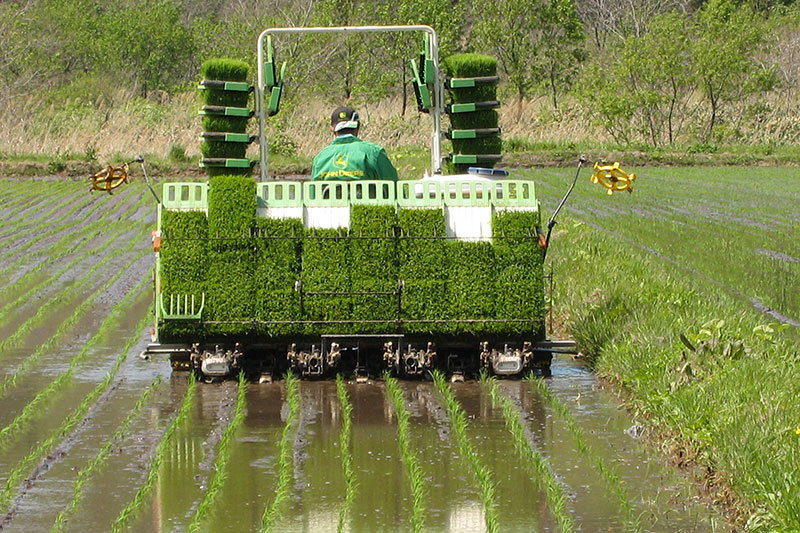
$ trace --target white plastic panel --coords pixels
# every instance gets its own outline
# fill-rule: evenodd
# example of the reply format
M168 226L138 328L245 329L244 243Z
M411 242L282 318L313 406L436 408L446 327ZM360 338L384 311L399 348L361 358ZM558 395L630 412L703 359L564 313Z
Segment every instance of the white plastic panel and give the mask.
M449 237L454 237L460 240L469 241L491 241L492 234L491 223L492 208L489 206L471 207L455 206L447 206L445 209L445 220L447 232Z
M305 207L303 216L304 222L304 227L324 229L329 228L349 228L350 216L350 206L344 207Z

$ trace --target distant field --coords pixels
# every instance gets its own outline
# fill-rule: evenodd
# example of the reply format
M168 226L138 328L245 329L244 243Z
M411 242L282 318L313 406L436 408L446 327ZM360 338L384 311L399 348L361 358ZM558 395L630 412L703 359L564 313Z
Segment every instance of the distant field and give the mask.
M590 170L582 170L578 183L562 214L614 235L631 246L658 257L674 275L695 277L714 290L726 291L746 304L773 311L773 318L800 325L800 169L792 167L712 167L708 168L626 168L637 175L633 193L617 193L608 197L603 187L589 183ZM535 178L538 193L544 208L544 216L548 218L574 177L573 169L543 169L522 172L522 176ZM617 272L609 272L608 276L624 276L626 267L621 263ZM556 254L560 247L559 239L554 237L553 248Z

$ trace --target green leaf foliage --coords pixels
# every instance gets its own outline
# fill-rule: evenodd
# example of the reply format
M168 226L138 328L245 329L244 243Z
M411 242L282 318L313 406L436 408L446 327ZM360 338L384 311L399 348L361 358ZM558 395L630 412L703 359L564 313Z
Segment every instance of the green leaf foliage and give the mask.
M301 250L303 227L300 219L277 219L257 218L256 223L256 262L254 268L254 316L257 320L268 321L279 321L300 320L300 297L294 286L296 281L300 279ZM303 326L291 325L267 324L259 327L258 332L263 335L278 336L303 333Z
M212 178L209 183L208 202L208 220L209 238L214 239L235 239L248 238L255 221L256 195L256 183L251 177L227 175ZM223 249L227 247L226 241L212 241L212 246L217 249ZM238 246L235 242L232 246Z
M448 318L455 320L493 319L495 290L494 283L493 246L487 242L475 242L447 241L446 248L448 267L447 298L449 305ZM469 323L452 323L450 332L457 334L478 334L486 331L490 326L479 321Z
M184 295L194 296L195 302L199 307L206 283L207 249L208 225L205 213L201 211L176 211L162 210L161 217L162 244L160 254L161 290L165 300L165 306L169 305L170 294L176 297ZM170 321L163 324L159 332L162 342L179 341L188 338L196 337L200 332L197 324L180 321Z
M350 242L344 229L308 229L303 242L302 269L303 292L335 292L342 293L350 291L350 275L348 257ZM347 295L314 295L305 294L304 299L304 319L318 321L351 320L351 298ZM307 329L308 334L336 333L349 333L351 329L350 325L334 323L330 324L309 325Z
M393 229L396 224L396 210L394 205L377 206L353 205L351 209L351 238L349 254L351 269L351 284L353 292L396 292L398 285L397 241L394 236ZM360 295L352 299L353 320L393 320L398 317L398 302L396 296L385 294L375 295ZM377 333L384 333L396 331L393 323L356 325L356 329L362 332Z
M543 288L542 253L538 243L536 228L540 218L538 212L512 211L494 211L492 225L496 274L496 283L495 316L499 319L522 319L535 321L531 323L498 323L498 333L527 333L534 332L543 335L545 309Z
M403 236L398 243L399 275L405 285L402 294L402 318L409 320L439 320L445 318L448 308L446 297L447 263L445 242L446 232L444 213L442 208L434 209L401 209L398 214L398 220ZM431 333L442 328L443 324L427 323L409 323L404 328L407 333Z

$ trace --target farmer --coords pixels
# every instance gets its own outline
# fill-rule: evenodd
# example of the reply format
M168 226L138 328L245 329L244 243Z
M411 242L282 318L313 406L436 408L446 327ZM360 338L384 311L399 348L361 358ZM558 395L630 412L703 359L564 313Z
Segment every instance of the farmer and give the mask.
M360 124L358 114L355 110L349 107L338 107L332 112L330 128L336 138L313 159L311 180L388 180L397 181L398 177L396 170L390 161L384 149L376 144L362 140L357 137Z

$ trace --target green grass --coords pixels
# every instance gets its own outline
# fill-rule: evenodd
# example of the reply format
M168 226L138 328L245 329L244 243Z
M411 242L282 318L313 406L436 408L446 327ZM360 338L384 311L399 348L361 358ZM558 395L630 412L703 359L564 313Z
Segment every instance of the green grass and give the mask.
M171 440L180 426L185 423L193 407L197 384L197 381L193 373L189 376L187 389L182 402L177 413L159 441L150 464L144 481L131 500L120 512L111 526L111 531L115 533L128 529L131 521L144 504L145 500L152 491L158 478L160 468L169 451Z
M411 528L414 532L422 531L424 527L424 517L426 509L425 501L428 490L426 485L425 474L420 464L418 456L411 447L410 436L410 414L405 405L405 398L397 379L385 372L384 377L387 395L392 403L397 419L397 438L402 460L405 466L407 476L411 486L412 503Z
M345 490L343 502L339 513L337 531L341 532L346 530L345 525L350 514L355 496L357 485L353 464L353 459L351 447L352 427L352 412L353 408L347 392L344 380L340 374L336 375L337 396L340 402L342 411L342 424L339 439L339 446L341 457L343 473L345 481Z
M725 291L708 279L717 266L701 257L682 257L681 264L698 269L698 273L687 272L686 267L643 250L637 243L576 222L564 221L558 226L562 230L554 256L560 277L555 295L557 310L572 310L567 317L568 326L600 376L617 383L628 394L629 406L686 456L705 466L716 481L729 486L740 500L740 520L756 531L788 531L800 529L800 480L794 475L800 456L797 414L800 410L800 349L795 337L780 332L774 320L752 308L747 300ZM682 238L689 249L705 248L713 258L715 248L724 247L725 238L713 232L705 234L684 227ZM730 251L724 265L735 279L742 275L735 272L749 269L753 256ZM701 198L725 188L718 180L713 187L698 181L691 198ZM659 244L643 230L638 242L649 248ZM727 242L737 243L750 237L737 231ZM785 205L775 199L772 214L781 215ZM691 351L681 339L682 334L695 349ZM619 231L633 231L618 223ZM625 275L609 276L607 272L621 272Z
M454 394L443 373L437 370L432 373L435 385L443 400L444 405L453 433L453 437L458 447L460 454L471 470L476 479L484 508L484 518L487 531L492 532L499 531L497 511L495 484L491 471L486 465L482 464L474 448L470 442L467 433L468 424L466 414Z
M288 499L293 478L292 455L292 438L297 429L296 425L299 415L299 378L288 372L285 376L286 390L286 400L289 408L278 449L278 480L276 488L271 504L266 507L262 516L260 527L260 531L272 531L276 521L283 509L284 503Z

